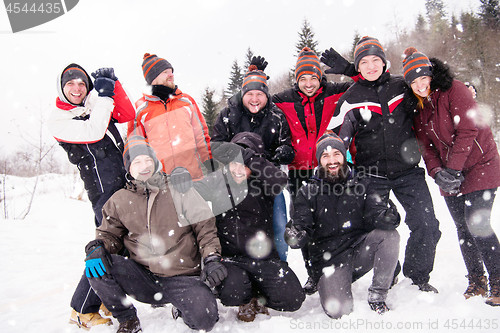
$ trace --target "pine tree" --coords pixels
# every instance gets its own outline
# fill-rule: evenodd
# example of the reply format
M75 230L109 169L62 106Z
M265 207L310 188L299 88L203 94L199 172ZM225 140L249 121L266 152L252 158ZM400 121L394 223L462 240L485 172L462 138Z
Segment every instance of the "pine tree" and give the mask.
M203 110L202 112L209 131L209 134L211 137L213 129L218 113L218 103L214 99L215 90L206 87L202 99L202 104Z
M426 29L427 24L423 15L421 14L419 14L417 18L417 21L415 25L415 31L418 33L423 33L427 30Z
M352 62L354 59L354 54L356 47L357 44L361 38L361 37L358 31L356 29L354 36L351 51L350 55Z
M241 88L243 81L244 75L242 72L242 70L238 64L237 60L234 60L232 67L231 73L230 75L228 87L225 93L226 98L229 98L238 92Z
M500 6L498 0L480 0L481 4L479 10L478 15L481 19L483 26L487 27L491 29L498 30L500 29Z
M317 48L318 42L314 38L315 35L311 26L307 19L304 19L301 29L298 33L299 37L299 42L296 43L296 50L297 56L301 51L304 47L308 47L317 54L319 54L316 48Z
M246 72L251 63L252 58L254 55L253 51L249 48L247 50L246 56L245 65L243 69L243 72Z
M426 5L425 3L427 17L429 24L429 28L431 29L431 33L438 35L442 35L445 32L447 24L446 23L446 12L444 8L444 4L442 0L426 0Z

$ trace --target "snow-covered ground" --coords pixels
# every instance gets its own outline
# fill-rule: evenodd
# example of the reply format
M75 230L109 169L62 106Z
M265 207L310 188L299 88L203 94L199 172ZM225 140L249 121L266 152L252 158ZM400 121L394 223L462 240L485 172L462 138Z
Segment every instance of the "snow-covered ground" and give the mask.
M0 332L57 332L80 333L84 331L68 323L70 311L69 303L76 284L80 278L84 267L84 246L95 236L92 210L89 202L69 198L74 194L74 176L44 175L40 182L31 212L24 220L0 219L1 230L0 251ZM366 301L367 291L371 277L371 272L353 285L355 308L353 313L338 320L330 320L324 313L319 303L318 295L308 296L299 311L292 313L281 313L270 310L271 316L258 315L253 323L239 322L236 318L237 308L219 306L220 320L212 332L257 332L261 333L334 331L341 332L393 331L424 332L456 331L461 332L498 332L500 328L500 307L496 308L486 305L481 297L465 300L462 294L467 285L466 272L458 245L455 228L452 220L434 182L430 179L429 184L433 197L437 216L441 224L442 237L438 245L435 266L431 276L431 283L440 290L439 294L422 293L400 274L400 281L389 293L388 304L392 311L382 316L378 315L370 310ZM143 331L153 333L174 333L191 331L181 320L172 319L170 306L154 309L146 304L135 302ZM21 213L27 196L26 178L7 178L8 207L12 218ZM303 282L307 279L300 251L292 250L289 256L289 264ZM495 230L500 234L500 200L496 199L492 219ZM403 258L408 231L404 222L398 229L402 237L400 258ZM117 331L117 322L113 320L113 326L91 328L92 333L109 333Z

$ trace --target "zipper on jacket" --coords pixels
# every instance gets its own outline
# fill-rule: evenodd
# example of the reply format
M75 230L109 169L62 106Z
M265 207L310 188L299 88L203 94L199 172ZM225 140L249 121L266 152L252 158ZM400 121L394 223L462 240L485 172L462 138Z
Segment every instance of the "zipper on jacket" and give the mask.
M104 191L101 179L98 168L97 167L97 161L94 155L90 149L87 143L86 145L87 149L92 157L94 162L94 167L97 177L99 186L100 186L101 193L104 193Z
M446 161L448 161L448 159L450 152L451 149L450 148L443 140L441 140L437 134L437 133L434 129L433 123L431 120L431 130L439 141L447 148Z
M475 138L474 141L480 150L483 155L484 153L484 151L481 146Z

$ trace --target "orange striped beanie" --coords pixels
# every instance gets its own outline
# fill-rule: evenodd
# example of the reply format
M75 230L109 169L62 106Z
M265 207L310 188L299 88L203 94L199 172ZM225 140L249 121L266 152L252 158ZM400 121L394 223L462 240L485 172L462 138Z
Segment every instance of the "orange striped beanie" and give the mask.
M413 47L408 47L410 48L405 49L404 53L406 56L402 63L403 63L403 72L404 78L406 83L410 86L413 81L417 78L423 76L433 76L432 69L432 65L429 59L426 55L422 53L417 51L417 49Z
M364 57L369 55L373 55L377 56L381 58L385 65L387 65L386 55L384 50L378 39L368 36L363 36L358 42L355 49L354 54L354 62L355 68L358 72L358 67L360 60Z
M321 81L323 73L321 68L319 59L315 52L308 47L304 47L299 54L298 57L295 69L295 77L296 81L299 81L300 77L305 74L313 75L317 77Z
M173 73L173 68L171 64L166 60L157 56L156 53L152 55L146 52L143 57L143 61L142 66L143 74L147 83L147 84L151 85L152 81L160 74L167 69L171 68Z
M242 98L248 91L255 90L259 90L263 92L268 96L269 96L267 80L268 78L266 74L262 71L258 69L256 65L250 65L246 74L243 80L241 92Z

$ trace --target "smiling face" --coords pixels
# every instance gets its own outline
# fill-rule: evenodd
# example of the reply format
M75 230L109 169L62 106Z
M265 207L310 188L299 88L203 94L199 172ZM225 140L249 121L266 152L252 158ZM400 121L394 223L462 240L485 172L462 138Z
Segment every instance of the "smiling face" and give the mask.
M152 82L151 84L154 85L163 85L173 89L175 88L174 77L173 71L170 67L157 76Z
M345 161L344 155L337 149L328 147L330 148L326 150L321 154L320 160L320 165L327 171L330 176L334 177L338 177L339 173L344 169Z
M135 157L133 161L131 162L129 170L130 175L136 180L145 181L150 178L153 174L155 170L155 164L154 159L147 155L140 155Z
M299 88L306 96L311 97L317 92L320 87L320 81L317 76L308 74L304 74L299 78L298 85Z
M264 108L267 104L268 100L267 95L263 92L259 90L251 90L247 92L246 92L242 98L243 105L252 113L257 113Z
M238 184L240 184L247 180L250 176L251 172L251 170L243 164L238 162L233 161L229 163L229 170L234 181Z
M65 96L69 102L76 105L80 105L83 101L87 95L87 87L84 81L80 79L74 79L69 81L65 84L63 88L63 92Z
M368 81L374 81L378 79L382 75L384 66L385 65L383 61L379 56L373 55L364 56L360 61L358 65L358 70L364 78Z
M430 91L430 87L431 79L433 79L429 76L420 76L413 80L411 84L411 87L414 93L419 96L424 98L428 96Z

